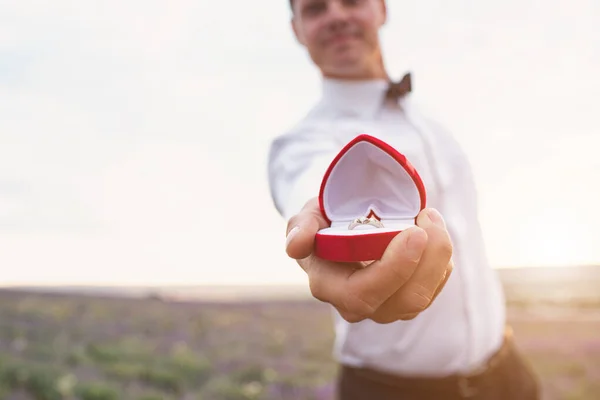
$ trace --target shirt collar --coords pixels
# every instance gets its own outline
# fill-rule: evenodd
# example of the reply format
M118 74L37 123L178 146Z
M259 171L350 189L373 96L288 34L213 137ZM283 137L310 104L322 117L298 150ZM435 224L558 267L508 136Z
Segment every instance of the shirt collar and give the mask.
M361 81L342 80L329 78L323 78L322 83L322 101L326 107L344 115L352 116L371 117L381 108L385 99L385 93L389 86L389 81L384 79L380 79Z

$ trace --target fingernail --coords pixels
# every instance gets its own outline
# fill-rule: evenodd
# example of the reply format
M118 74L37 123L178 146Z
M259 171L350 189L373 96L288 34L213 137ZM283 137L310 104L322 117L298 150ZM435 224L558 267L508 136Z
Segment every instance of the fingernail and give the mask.
M297 234L299 232L300 228L297 226L296 226L289 232L286 238L286 242L285 244L286 248L287 248L289 244Z
M441 215L436 209L429 209L427 215L430 220L436 225L440 227L445 228L445 223L442 216Z

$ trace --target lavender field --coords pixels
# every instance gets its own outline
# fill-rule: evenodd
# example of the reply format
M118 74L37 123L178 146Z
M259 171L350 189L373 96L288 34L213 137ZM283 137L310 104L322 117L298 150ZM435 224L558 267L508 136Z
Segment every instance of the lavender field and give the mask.
M126 399L139 400L169 399L218 400L255 399L276 400L332 400L337 365L330 358L333 335L330 310L327 306L310 299L256 301L172 301L151 297L130 298L117 296L66 294L51 294L29 291L3 290L0 294L0 399L24 400L28 399L51 400L67 399L98 400ZM595 299L554 302L528 300L513 293L510 301L509 316L519 344L542 378L546 399L600 399L600 303Z

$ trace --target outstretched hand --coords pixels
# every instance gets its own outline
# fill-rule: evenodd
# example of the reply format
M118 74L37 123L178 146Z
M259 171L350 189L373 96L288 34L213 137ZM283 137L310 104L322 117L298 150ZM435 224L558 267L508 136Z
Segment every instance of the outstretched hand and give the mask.
M423 209L417 218L417 226L405 230L395 236L380 259L369 263L343 263L333 262L316 257L313 253L315 235L318 230L328 227L328 223L321 214L316 197L308 202L300 212L289 220L287 228L286 253L297 262L307 274L312 295L318 300L329 303L336 308L342 317L349 322L358 322L368 318L379 323L389 323L399 320L410 320L429 307L445 285L452 271L452 245L442 217L434 208Z

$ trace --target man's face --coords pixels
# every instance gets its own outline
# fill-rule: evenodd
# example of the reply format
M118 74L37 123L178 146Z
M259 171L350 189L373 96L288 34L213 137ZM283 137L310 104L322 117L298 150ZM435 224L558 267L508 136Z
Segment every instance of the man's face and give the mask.
M363 77L365 73L373 69L373 64L379 62L380 53L378 32L380 27L385 23L386 17L385 0L294 0L293 6L294 16L291 24L298 41L306 47L313 61L326 76L350 79Z

